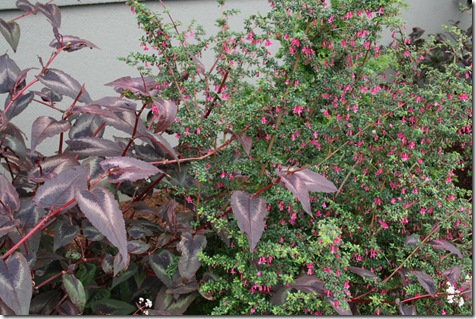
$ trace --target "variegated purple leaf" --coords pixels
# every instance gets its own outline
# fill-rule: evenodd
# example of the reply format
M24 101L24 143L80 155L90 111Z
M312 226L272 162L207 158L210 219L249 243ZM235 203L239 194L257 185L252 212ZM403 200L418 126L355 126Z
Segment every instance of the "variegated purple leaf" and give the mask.
M302 206L305 212L312 216L309 193L306 185L304 181L295 174L288 175L280 174L282 184L284 184L285 188L292 192L294 196L298 199Z
M72 225L69 221L65 220L59 220L56 225L55 230L53 248L53 252L60 248L68 244L73 241L79 232L79 227L76 225Z
M242 191L234 191L231 197L231 205L233 214L237 222L239 228L247 237L249 244L250 252L252 252L256 246L264 231L267 210L266 209L266 203L265 199L252 197L249 193Z
M20 68L17 65L6 53L0 56L0 94L7 93L13 91L15 84L17 78L21 72Z
M14 214L14 217L20 221L20 229L22 229L23 233L27 233L30 230L37 225L40 220L46 213L45 209L37 207L33 204L32 197L22 198L20 205L20 208L18 212Z
M179 260L178 269L180 274L183 279L188 280L194 277L196 272L200 267L201 263L198 258L199 253L201 253L206 246L207 241L205 235L193 235L187 232L182 234L181 239L177 246L177 250L181 252L181 256Z
M16 52L20 37L20 28L18 24L14 21L5 21L2 19L0 19L0 32L4 36L5 40L9 43L14 52Z
M82 166L74 166L60 173L56 176L49 180L39 187L34 197L33 202L36 206L53 210L59 208L74 199L76 190L87 190L87 181L88 169Z
M101 162L101 166L105 171L110 170L108 177L111 182L115 183L127 180L132 181L140 180L159 173L163 173L163 172L151 164L134 158L128 157L113 157L105 160Z
M142 254L148 251L148 250L150 246L146 243L140 240L132 240L127 242L129 243L127 244L129 253L132 254Z
M1 281L0 297L6 305L14 311L16 315L28 315L32 294L32 279L28 263L24 256L21 253L15 252L5 261L0 258L0 283Z
M33 92L28 92L28 93L20 95L12 104L5 113L6 117L10 120L14 117L18 115L30 104L33 99L34 95ZM10 101L10 97L8 97L5 102L5 106L7 106L8 105Z
M88 137L95 137L99 138L103 136L104 130L103 124L104 120L100 116L93 114L89 114L83 113L85 114L80 114L69 130L68 135L70 139Z
M289 291L293 288L289 287L281 287L273 294L270 300L271 303L277 306L281 305L286 301Z
M154 133L165 132L169 127L175 120L177 113L177 108L176 104L172 101L168 100L159 100L153 99L152 109L154 113L157 120L155 124L155 128Z
M32 4L27 0L17 0L16 3L16 7L20 10L26 13L31 11L36 10L36 6Z
M94 101L89 104L91 106L102 106L109 110L114 112L119 111L135 111L137 106L136 103L134 103L128 100L122 98L114 97L104 97L100 99L95 101Z
M20 220L16 219L10 219L12 218L8 215L1 215L0 213L0 238L6 235L12 231L16 231L18 226L20 225Z
M96 187L89 191L84 189L83 190L77 189L75 193L76 199L81 210L94 227L98 229L114 246L118 248L121 260L117 263L119 266L118 268L115 261L114 271L116 275L120 270L127 268L128 261L127 238L124 219L118 203L112 194L106 189L102 187Z
M454 266L445 270L442 274L442 275L446 277L449 282L453 285L457 282L460 276L461 268L461 266Z
M150 256L148 260L151 267L153 271L159 280L167 287L172 287L180 282L180 275L178 269L177 269L172 276L169 276L167 270L172 261L174 256L167 250L163 250L158 254L154 254Z
M53 48L59 48L60 43L63 50L64 51L69 52L73 52L81 49L87 47L91 49L95 48L99 49L98 47L89 41L75 36L65 35L61 35L59 36L60 40L54 39L49 45Z
M439 249L446 250L456 255L460 258L462 258L462 255L459 249L457 248L452 244L447 241L442 239L437 239L439 240L432 240L429 244L435 249Z
M401 315L406 316L416 316L416 309L415 305L405 306L403 304L399 303L399 308Z
M191 281L185 284L181 283L179 285L172 288L167 289L166 292L169 294L186 294L190 293L199 289L199 285L197 281Z
M374 279L374 281L378 279L378 276L374 273L368 270L357 267L351 266L350 266L346 268L351 272L356 274L364 278L370 278Z
M81 281L72 274L66 273L62 277L63 286L68 296L72 303L76 306L79 311L78 314L82 313L86 304L87 296L85 289ZM72 313L68 311L66 315L70 315Z
M293 193L294 196L300 201L303 208L310 216L313 216L311 210L309 192L324 192L326 193L338 191L334 184L319 174L307 169L298 169L291 167L282 167L281 169L277 169L278 176L280 176L283 183L286 188Z
M41 92L33 91L36 95L40 97L43 101L48 102L52 102L54 103L62 101L63 97L61 94L49 88L45 87L41 89Z
M66 131L71 127L71 123L69 121L63 120L58 121L52 117L46 116L40 116L34 121L32 125L31 142L31 151L33 152L40 143L45 139Z
M77 138L66 141L68 145L68 150L75 154L91 156L120 156L123 151L121 147L115 142L97 137L84 137L80 138Z
M41 13L43 13L48 20L49 20L53 27L59 28L61 25L61 13L59 8L57 5L50 3L46 4L42 4L38 2L37 1L36 5Z
M41 183L54 177L58 174L65 170L75 166L79 166L79 161L70 155L62 153L62 155L51 157L46 158L42 161L30 171L28 175L29 179L37 183Z
M149 95L149 91L153 90L157 84L154 78L150 77L140 77L132 78L129 76L125 76L104 85L107 86L113 86L116 92L120 93L125 90L127 90L134 94L138 94L137 93L145 95Z
M5 175L0 174L0 214L5 214L10 215L14 212L18 211L20 207L20 199L18 194L16 190L13 186L11 182L7 179Z
M143 134L144 135L139 138L147 143L151 143L150 142L159 148L164 151L175 159L178 159L177 155L173 147L168 143L166 139L159 135L148 131Z
M136 125L136 117L135 112L125 111L118 112L114 112L114 118L108 117L104 118L106 124L115 128L128 134L132 134ZM142 121L137 122L136 132L140 134L144 134L148 131ZM109 111L108 109L103 111Z
M294 288L305 293L314 292L319 296L324 296L325 294L326 289L325 289L323 281L319 279L314 276L308 275L303 275L295 280L291 283L290 283L289 287Z
M434 281L432 277L426 273L425 272L412 270L410 273L416 276L419 282L424 289L433 297L434 297L435 289Z
M60 70L54 69L47 69L42 75L37 77L42 84L59 93L67 96L73 99L76 99L82 90L80 97L79 95L78 102L89 103L92 101L87 91L83 90L79 82L64 72Z

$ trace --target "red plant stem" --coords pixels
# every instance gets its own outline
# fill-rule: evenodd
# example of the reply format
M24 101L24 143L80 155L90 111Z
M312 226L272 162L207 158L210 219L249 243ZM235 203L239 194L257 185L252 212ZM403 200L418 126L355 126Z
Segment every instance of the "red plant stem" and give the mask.
M35 289L39 289L45 285L49 283L55 279L69 272L65 270L64 270L52 276L44 281L38 285L33 288Z
M77 201L73 198L60 207L46 215L35 227L28 232L28 234L23 237L11 248L4 254L3 255L1 259L6 260L9 255L10 255L20 246L27 240L38 230L48 221L48 219L54 216L60 212L63 209Z
M34 14L38 12L39 10L40 9L36 9L26 12L19 16L12 19L11 21L15 21L27 16L31 14ZM53 2L55 0L50 0L46 2L45 5Z

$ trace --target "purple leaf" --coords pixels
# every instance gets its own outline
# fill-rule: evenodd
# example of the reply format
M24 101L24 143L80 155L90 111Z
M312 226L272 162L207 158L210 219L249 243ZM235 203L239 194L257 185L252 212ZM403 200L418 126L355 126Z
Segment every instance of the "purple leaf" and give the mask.
M276 291L273 295L270 300L271 303L277 306L281 305L285 302L290 289L292 289L289 287L282 287Z
M304 170L299 170L291 174L297 176L303 180L306 185L309 192L316 192L333 193L337 191L337 189L333 183L319 174L314 172L307 169L302 169ZM291 173L288 167L287 173Z
M34 121L32 125L31 142L31 151L33 152L40 143L45 139L66 131L71 127L71 123L69 121L63 120L58 121L52 117L44 116L40 116Z
M87 178L88 172L87 168L80 166L72 167L60 173L56 176L47 181L39 187L33 199L33 202L36 206L53 210L63 206L74 198L75 192L77 190L85 190L87 187Z
M460 276L461 268L461 266L454 266L445 270L442 274L442 275L446 277L449 282L453 285L457 282Z
M352 315L349 304L348 303L346 300L342 300L338 301L334 299L331 297L325 297L325 300L329 302L329 303L336 312L340 315ZM345 310L338 304L342 303L346 304L348 309L346 310Z
M177 250L181 252L181 256L179 260L178 269L180 274L183 279L188 280L194 277L195 273L200 267L201 263L198 259L198 254L201 253L206 246L207 241L205 235L197 235L193 236L188 232L182 234L181 239L177 246Z
M351 266L347 267L347 269L353 273L354 273L364 278L371 278L377 281L378 277L374 272L373 274L371 271L357 267Z
M112 97L105 97L98 100L94 101L87 105L94 106L102 106L106 108L111 111L135 111L137 106L136 105L136 104L128 100L122 99L124 98Z
M149 95L149 91L154 89L157 84L155 80L151 77L146 77L142 78L142 77L131 78L130 76L125 76L127 77L122 77L114 81L108 83L104 86L113 86L117 93L122 93L123 90L127 90L134 94L138 94L137 93L145 95Z
M185 284L180 283L179 285L172 288L168 288L166 291L166 293L171 294L186 294L190 293L199 289L199 285L198 285L197 281L192 281Z
M101 117L93 114L81 114L76 120L69 131L68 135L70 139L86 137L92 137L96 133L95 137L99 138L103 136L104 128L102 128L97 134L96 132L104 121Z
M21 205L19 211L13 216L20 221L20 229L22 229L24 234L26 233L35 226L36 226L39 221L45 214L45 210L37 207L33 205L32 197L28 197L21 200Z
M312 216L313 216L311 210L309 193L305 182L296 175L293 174L288 176L284 175L280 175L281 180L287 189L292 192L295 197L299 200L305 212Z
M113 117L105 116L104 120L106 124L115 128L128 134L132 134L134 132L134 128L136 124L136 117L135 112L127 111L122 111L120 112L114 112ZM140 134L145 134L147 130L143 122L137 122L137 127L136 131ZM101 111L109 113L109 110L103 110Z
M19 24L14 21L9 21L7 22L2 19L0 19L0 31L6 40L10 45L14 52L16 52L20 37L20 29Z
M115 183L127 180L132 181L140 180L159 173L163 172L151 164L134 158L128 157L112 157L101 162L100 164L104 171L110 170L108 177L111 182Z
M36 5L41 13L43 13L50 22L51 23L53 27L59 28L61 25L61 13L59 8L57 5L49 3L47 4L42 4L37 2Z
M231 197L231 203L233 215L237 221L239 229L245 234L249 242L250 252L252 252L256 246L264 230L266 213L267 213L265 199L261 198L253 198L250 194L243 191L234 191Z
M49 88L45 87L41 89L41 92L34 91L34 93L40 97L43 101L48 102L53 102L53 103L62 101L63 97L62 95L55 91Z
M230 130L225 131L233 134L234 137L239 141L245 152L248 156L250 153L250 152L252 144L252 138L242 135L236 133Z
M167 270L174 257L168 250L163 250L158 254L154 254L149 257L149 264L157 277L167 287L172 287L176 285L180 280L180 276L178 270L178 268L172 276L167 275Z
M292 192L295 197L300 201L303 208L311 217L312 215L310 201L309 192L324 192L328 193L338 191L334 184L319 174L318 174L307 169L303 169L299 170L291 167L282 167L281 170L277 170L278 176L280 176L283 183L288 190Z
M91 49L95 48L99 49L98 47L89 41L75 36L65 35L59 35L60 41L56 39L52 41L49 45L53 48L58 48L60 43L61 45L63 50L67 52L73 52L79 50L83 48L88 47Z
M20 220L16 219L10 219L12 218L8 216L10 215L1 215L0 213L0 238L8 234L9 233L14 230L16 231L19 228L17 228L20 224Z
M78 160L69 155L63 153L62 155L51 157L49 157L42 161L29 172L28 177L31 180L37 183L41 183L54 177L61 172L72 167L80 165L79 164Z
M107 299L102 299L95 301L90 304L94 314L101 315L124 316L132 313L137 309L133 304L119 300L106 298Z
M28 315L32 294L32 279L28 263L24 256L22 254L15 252L5 261L0 258L0 283L1 281L0 297L6 305L14 311L16 315Z
M441 239L437 239L439 240L434 240L429 243L434 249L437 249L446 250L456 255L460 258L462 258L462 255L459 249L458 249L453 245L445 240Z
M32 4L27 0L17 0L16 3L16 7L20 10L26 13L31 11L36 10L36 6L35 6Z
M68 244L73 241L79 232L79 227L75 225L70 224L70 222L66 220L58 220L55 230L53 248L53 252L60 248Z
M72 303L76 306L80 313L82 313L86 304L87 298L86 292L83 285L81 281L76 278L73 274L66 273L62 276L62 280L64 288L68 296Z
M177 108L176 104L172 101L168 100L161 100L153 99L152 109L155 109L154 113L156 113L157 123L156 121L154 133L165 132L168 127L174 122L177 114Z
M144 136L142 137L141 135L140 139L146 142L151 142L156 146L163 150L170 155L175 159L177 159L177 156L172 146L168 143L166 139L159 135L155 134L151 132L145 132Z
M60 316L76 316L81 314L79 310L71 301L67 300L56 306L55 308Z
M414 305L408 306L404 306L404 305L400 303L399 306L399 308L401 315L406 316L416 316L416 308Z
M68 150L75 154L90 156L120 156L123 151L121 147L116 143L112 141L96 137L83 137L81 138L77 138L66 141L69 147Z
M325 290L324 284L321 280L313 276L307 275L303 275L295 280L291 283L290 283L289 287L294 288L305 293L314 292L319 296L324 296L325 294L326 288Z
M472 299L472 279L469 279L462 283L460 288L461 290L461 294L466 297Z
M77 189L75 193L76 199L81 210L94 227L98 229L114 246L118 248L122 258L117 268L115 263L114 276L121 270L127 268L128 260L127 238L124 219L118 204L113 195L106 189L102 187L97 187L89 191Z
M6 53L0 56L0 94L5 93L12 92L15 86L16 80L21 72L20 68L17 65Z
M128 252L131 254L142 254L146 252L147 252L150 247L149 245L144 242L140 240L132 240L127 242Z
M20 95L12 104L6 112L5 114L8 119L10 120L14 117L18 115L30 104L33 99L34 95L32 92L28 92L28 93ZM5 102L5 107L10 101L10 97L8 97Z
M424 272L411 270L410 273L416 276L419 282L424 289L433 297L434 297L435 290L434 281L432 277L426 273Z
M418 244L418 240L413 234L411 235L406 236L404 240L404 244L407 245L414 247Z
M0 176L0 214L6 214L10 216L12 212L17 212L20 207L20 201L19 196L16 190L10 181L2 174Z
M40 82L44 85L57 92L60 94L65 95L73 99L75 99L81 91L82 87L78 81L73 78L69 75L60 70L54 69L46 69L42 75L37 77ZM84 89L78 99L79 102L88 103L92 101L88 93Z

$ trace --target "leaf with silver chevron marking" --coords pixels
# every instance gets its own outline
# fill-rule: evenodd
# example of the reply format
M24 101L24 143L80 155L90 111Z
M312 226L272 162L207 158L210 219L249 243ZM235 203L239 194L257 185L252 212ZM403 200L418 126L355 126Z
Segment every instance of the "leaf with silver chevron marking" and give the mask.
M10 256L6 261L0 258L0 297L6 305L14 311L16 315L28 315L32 294L32 279L28 263L25 257L17 252Z
M102 187L96 187L89 191L87 190L76 190L75 195L76 199L81 210L95 228L97 228L112 244L119 249L119 252L122 257L122 261L119 263L125 268L127 268L128 259L127 238L124 219L118 203L111 192ZM116 273L120 270L115 267L114 272Z

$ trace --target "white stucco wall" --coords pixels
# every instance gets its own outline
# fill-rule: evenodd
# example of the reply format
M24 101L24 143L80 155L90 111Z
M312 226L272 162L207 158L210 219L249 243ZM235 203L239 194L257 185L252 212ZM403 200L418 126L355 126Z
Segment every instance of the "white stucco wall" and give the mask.
M57 0L58 5L62 2L69 5L61 7L62 21L60 32L65 35L73 35L89 40L102 49L93 51L86 49L71 53L61 53L51 66L66 72L85 85L93 100L106 96L115 94L112 88L103 85L122 76L139 76L135 69L116 59L121 56L127 56L129 52L140 50L138 38L143 34L137 29L135 17L124 3L95 4L71 6L75 2L70 0ZM39 66L37 55L47 60L52 50L48 45L53 38L51 27L43 15L37 14L18 20L22 33L17 53L13 53L6 41L0 37L0 55L7 51L21 69ZM466 28L471 22L471 17L459 12L458 5L466 0L408 0L410 6L402 12L402 18L408 21L408 34L413 26L417 26L426 30L425 35L440 32L442 24L447 24L449 20L462 20L461 26ZM212 34L217 29L214 25L215 20L220 14L220 9L215 0L171 0L164 2L175 19L187 24L194 19ZM269 9L268 1L264 0L227 0L226 8L238 8L242 12L230 21L231 28L241 28L240 20L259 11L263 13ZM29 138L33 121L39 114L57 116L57 113L33 102L25 112L13 119L13 123L21 127ZM19 15L17 10L1 10L7 2L14 4L16 0L1 0L0 18L7 21ZM57 147L52 138L43 142L37 149L46 155L50 155ZM146 1L152 8L161 9L157 1ZM0 95L0 108L5 104L5 95ZM203 61L207 67L212 61ZM95 0L99 3L105 0ZM36 89L42 89L39 84ZM40 0L43 4L47 0ZM72 101L66 97L65 101Z

